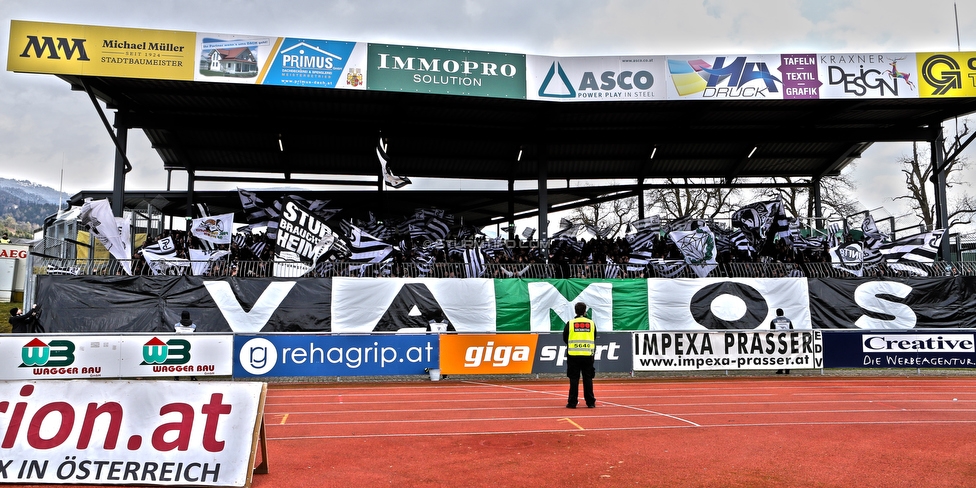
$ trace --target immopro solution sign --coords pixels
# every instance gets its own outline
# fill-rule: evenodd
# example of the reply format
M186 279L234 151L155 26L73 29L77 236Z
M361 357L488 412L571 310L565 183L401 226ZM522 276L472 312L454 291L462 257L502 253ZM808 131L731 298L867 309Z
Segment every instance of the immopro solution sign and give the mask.
M525 55L519 54L380 44L369 43L368 48L367 89L372 90L414 92L453 95L524 99L526 95L526 68Z

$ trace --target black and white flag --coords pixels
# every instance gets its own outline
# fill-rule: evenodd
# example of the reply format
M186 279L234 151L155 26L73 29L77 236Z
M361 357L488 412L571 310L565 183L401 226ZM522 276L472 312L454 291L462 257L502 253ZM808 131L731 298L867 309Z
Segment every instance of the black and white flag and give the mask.
M108 199L93 201L89 200L85 202L78 217L79 223L87 228L120 264L127 274L132 275L132 266L131 262L132 256L129 242L130 228L128 221L114 216Z

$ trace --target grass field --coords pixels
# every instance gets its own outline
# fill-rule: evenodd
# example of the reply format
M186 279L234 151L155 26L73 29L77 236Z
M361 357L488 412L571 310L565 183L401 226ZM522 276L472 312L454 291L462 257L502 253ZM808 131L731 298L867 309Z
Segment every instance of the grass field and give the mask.
M8 319L10 317L9 312L13 307L20 308L24 307L22 302L10 302L8 303L0 303L0 311L2 311L2 320L0 320L0 333L11 333L11 325Z

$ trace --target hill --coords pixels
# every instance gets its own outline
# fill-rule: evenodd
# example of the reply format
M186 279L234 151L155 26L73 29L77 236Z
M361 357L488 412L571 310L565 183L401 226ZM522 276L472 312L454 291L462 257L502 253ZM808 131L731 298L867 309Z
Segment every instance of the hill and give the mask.
M61 196L57 190L25 180L14 180L0 177L0 226L12 236L30 238L33 230L42 227L45 218L57 212Z

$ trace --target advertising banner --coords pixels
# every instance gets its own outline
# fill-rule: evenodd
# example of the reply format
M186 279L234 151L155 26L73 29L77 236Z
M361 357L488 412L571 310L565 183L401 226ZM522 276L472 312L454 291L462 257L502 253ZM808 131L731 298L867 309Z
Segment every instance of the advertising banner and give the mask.
M351 376L372 376L424 374L426 369L438 367L439 358L438 335L391 334L387 335L336 336L320 335L236 335L234 341L234 377Z
M106 378L118 378L121 374L121 337L104 335L78 335L70 336L15 334L4 338L0 343L0 379L8 380L31 379Z
M189 32L47 23L13 20L11 24L7 61L7 70L21 72L175 80L192 80L196 63L193 49L197 34Z
M438 321L441 316L459 332L493 332L495 327L494 280L488 279L419 278L413 279L387 278L374 279L337 277L333 279L332 332L343 333L365 333L413 328L426 328L431 321Z
M667 56L668 78L667 87L669 100L688 99L717 99L721 100L742 99L783 99L783 83L780 71L781 55L709 55L707 56Z
M821 90L822 82L818 76L817 61L816 55L810 54L782 54L779 68L783 85L783 99L816 99L821 98Z
M216 486L243 486L250 481L253 448L266 390L263 383L231 382L168 382L92 381L77 380L42 382L0 382L0 395L12 405L0 454L0 483L123 485Z
M596 347L594 358L596 372L633 372L633 366L632 342L633 334L629 332L607 333L602 332L597 334ZM548 334L539 334L538 337L532 373L566 373L567 345L563 342L561 333L550 333Z
M564 57L526 56L527 98L531 100L572 101L610 101L665 100L667 96L665 70L666 63L664 56L602 57Z
M440 344L441 350L440 367L442 374L527 374L533 372L533 364L536 354L538 334L445 334L440 336Z
M524 99L526 95L526 68L525 55L519 54L381 44L369 43L368 51L367 87L371 90L412 92L452 95Z
M941 328L976 328L976 277L944 277L935 279L909 278L895 280L885 278L809 279L809 298L811 318L819 328L898 329Z
M746 370L785 369L807 369L823 367L823 343L821 331L802 331L736 332L639 332L634 334L634 371Z
M277 51L263 79L264 85L294 86L324 88L366 89L365 74L367 50L367 44L363 43L295 38L284 38L280 43L280 47Z
M917 69L920 74L918 81L920 96L924 98L935 97L976 97L976 52L949 52L945 53L918 53L916 59L918 64Z
M130 377L219 376L228 376L232 375L233 355L233 335L182 334L178 335L137 335L121 337L121 377Z
M258 84L260 79L266 71L269 58L276 48L278 38L263 36L245 36L229 34L198 33L195 40L196 54L194 80L227 83Z
M806 278L781 278L769 279L735 278L667 279L657 278L647 280L650 323L650 330L727 329L753 329L768 328L777 308L783 309L786 317L791 320L795 329L812 329Z
M900 330L872 331L824 331L824 368L976 368L976 336L973 331L923 330L906 331Z
M919 94L918 82L919 78L914 53L867 54L859 53L837 53L835 54L818 54L816 57L819 63L820 80L824 83L821 89L821 98L917 98Z

